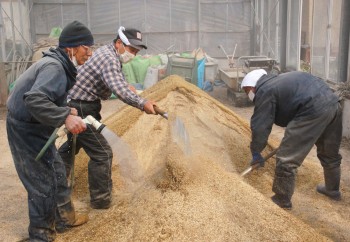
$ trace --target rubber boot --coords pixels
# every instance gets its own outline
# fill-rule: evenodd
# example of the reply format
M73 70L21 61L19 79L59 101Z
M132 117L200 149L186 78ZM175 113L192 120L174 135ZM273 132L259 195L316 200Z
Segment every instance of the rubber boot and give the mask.
M74 213L74 219L72 222L64 223L57 223L56 226L56 230L58 233L62 233L65 232L70 229L74 227L76 227L84 224L88 222L89 219L87 214L81 213L82 214L76 213Z
M290 210L292 209L292 205L291 198L294 192L295 183L295 179L294 176L284 177L279 176L275 175L275 176L272 189L275 194L275 195L271 197L272 201L280 207L284 209Z
M56 223L55 228L58 233L62 233L74 227L79 226L88 222L89 219L87 214L83 213L76 213L74 208L72 204L68 203L67 205L61 206L58 208L56 218Z
M109 209L111 205L111 201L104 201L100 202L90 202L90 204L91 208L96 209Z
M325 185L318 185L316 190L320 193L327 196L332 199L337 201L341 200L341 192L339 191L340 181L341 171L340 166L330 169L324 169L324 173Z
M275 195L271 197L272 201L280 207L287 210L291 210L292 208L292 204L290 199L286 196L275 194Z

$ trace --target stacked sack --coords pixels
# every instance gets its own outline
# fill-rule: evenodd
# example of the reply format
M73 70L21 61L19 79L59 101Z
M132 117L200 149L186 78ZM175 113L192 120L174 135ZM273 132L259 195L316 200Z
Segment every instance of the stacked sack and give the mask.
M150 55L144 56L138 55L134 58L130 62L123 64L122 70L127 81L132 85L138 90L143 90L148 88L152 86L157 82L165 77L166 73L167 58L166 55L161 54L157 55L149 56Z

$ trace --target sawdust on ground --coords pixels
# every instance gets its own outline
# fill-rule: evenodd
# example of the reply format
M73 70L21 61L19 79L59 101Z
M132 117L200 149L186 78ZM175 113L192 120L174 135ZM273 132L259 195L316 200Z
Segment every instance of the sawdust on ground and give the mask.
M87 181L87 156L80 153L76 159L74 200L78 210L90 212L90 220L87 224L59 236L56 241L328 241L327 237L340 241L350 240L349 229L349 188L342 190L344 197L343 201L335 204L313 192L316 184L323 181L320 167L316 164L305 162L299 170L296 193L293 198L295 208L290 212L281 209L270 201L274 162L269 162L264 168L253 172L243 179L239 174L247 167L250 156L249 146L250 138L249 126L246 122L222 104L204 92L177 76L170 76L146 91L142 95L157 102L159 106L170 114L170 119L166 120L159 116L145 114L134 108L126 106L110 117L104 122L108 128L120 136L125 144L124 149L116 152L113 167L113 204L109 210L93 210L89 208L89 195ZM191 148L191 155L185 155L181 143L174 142L173 122L176 116L181 118L189 135ZM118 154L132 152L134 175L121 172L126 164L118 160ZM269 146L264 150L265 155L278 145L276 141L270 139Z

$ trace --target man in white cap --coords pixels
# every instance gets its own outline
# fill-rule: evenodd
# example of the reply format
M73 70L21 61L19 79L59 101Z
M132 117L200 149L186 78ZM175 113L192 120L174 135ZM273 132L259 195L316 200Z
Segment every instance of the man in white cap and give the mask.
M76 65L84 63L91 55L90 46L94 44L94 40L89 28L77 21L73 21L65 26L59 38L59 46L43 53L43 58L34 64L19 77L7 101L8 114L7 119L7 132L9 145L18 175L28 194L29 224L28 232L30 241L53 241L56 236L56 231L63 232L73 227L81 225L88 221L88 214L77 214L71 200L71 191L68 186L64 163L58 153L55 144L51 144L40 160L35 159L48 140L53 131L64 124L67 130L75 135L87 129L85 123L77 114L77 110L66 106L67 91L75 84L77 72Z
M111 43L96 50L88 61L78 69L77 82L69 92L68 98L70 99L69 106L76 108L80 117L84 118L89 115L101 121L101 100L109 99L112 93L124 102L141 110L149 114L156 114L154 108L155 102L143 98L134 93L125 79L122 70L122 63L126 63L132 59L140 50L148 48L142 41L142 35L140 31L135 29L120 27L116 38ZM111 147L103 136L89 124L87 130L77 136L76 147L76 155L82 147L90 158L88 165L88 177L90 196L90 204L93 209L108 209L111 204L112 181L111 177L112 159L113 156ZM72 142L71 135L68 135L68 141L60 147L59 152L65 163L67 174L70 173L72 166L72 157L71 152Z
M275 175L272 189L275 194L272 198L273 202L285 209L292 209L291 199L294 191L296 170L302 163L314 144L317 146L317 155L323 167L324 173L325 185L317 185L317 192L325 195L334 200L341 200L341 194L339 190L341 156L339 152L342 134L342 112L339 99L322 79L304 72L291 72L278 75L267 74L265 70L259 69L248 73L242 81L241 87L254 103L255 107L251 122L252 139L250 147L253 158L251 164L259 163L263 166L263 159L260 153L266 146L273 124L287 128L276 155L276 164Z

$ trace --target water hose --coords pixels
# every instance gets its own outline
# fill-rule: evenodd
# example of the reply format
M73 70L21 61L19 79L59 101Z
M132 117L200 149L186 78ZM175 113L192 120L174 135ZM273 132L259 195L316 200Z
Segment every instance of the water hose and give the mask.
M71 175L71 187L75 186L74 185L74 167L75 159L76 147L76 143L77 135L75 134L73 134L72 140L73 138L72 145L72 160Z
M40 160L48 148L59 136L57 133L59 129L60 128L56 128L49 138L48 140L37 156L35 159L35 161L36 161Z
M61 136L57 134L59 128L56 128L49 138L48 140L35 159L35 161L37 161L41 159L44 154L47 150L50 145L54 143L57 138ZM98 132L101 132L105 125L96 120L95 118L90 115L88 115L83 121L87 124L89 124L95 127ZM65 134L68 134L69 131L65 128L64 130ZM76 139L73 135L73 143L77 141L74 141L74 139ZM74 149L73 156L75 156L75 151ZM71 147L74 148L75 150L75 147Z

